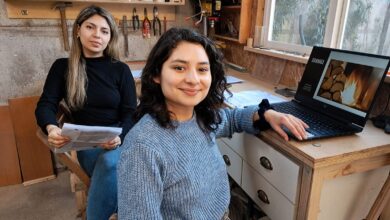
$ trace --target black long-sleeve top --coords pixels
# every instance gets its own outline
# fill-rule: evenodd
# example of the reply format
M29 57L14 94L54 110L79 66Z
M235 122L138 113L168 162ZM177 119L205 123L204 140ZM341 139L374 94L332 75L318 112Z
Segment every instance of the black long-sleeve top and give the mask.
M101 57L99 58L84 58L86 62L86 69L88 81L86 93L87 97L86 102L80 110L75 111L71 111L73 123L82 125L103 126L117 126L122 127L122 132L120 136L122 143L125 136L133 125L132 116L136 108L137 102L134 79L129 68L125 63L115 60L110 57ZM56 118L59 103L62 99L66 99L66 79L68 64L68 58L62 58L55 61L51 67L44 86L42 94L36 108L35 113L38 124L45 133L47 124L57 125Z

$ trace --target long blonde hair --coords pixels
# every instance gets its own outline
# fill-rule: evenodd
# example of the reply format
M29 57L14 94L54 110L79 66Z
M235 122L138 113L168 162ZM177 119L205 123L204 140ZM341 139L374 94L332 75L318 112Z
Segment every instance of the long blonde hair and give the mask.
M84 9L80 12L73 25L72 45L69 57L68 67L67 82L67 95L66 100L68 105L72 110L76 110L82 108L86 100L86 91L88 80L86 70L85 60L82 55L82 45L80 40L78 36L78 30L84 21L93 16L97 14L106 19L107 22L110 28L111 36L110 40L107 46L103 52L104 56L108 56L119 61L118 29L115 22L113 17L108 11L103 8L96 6L92 5Z

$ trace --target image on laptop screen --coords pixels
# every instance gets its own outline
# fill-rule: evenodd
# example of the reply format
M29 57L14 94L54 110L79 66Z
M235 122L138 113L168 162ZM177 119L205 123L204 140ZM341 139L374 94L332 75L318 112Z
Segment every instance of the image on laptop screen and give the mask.
M363 117L365 117L370 107L381 80L388 61L382 58L373 57L369 57L361 55L345 53L336 51L332 51L330 54L313 97L314 99Z

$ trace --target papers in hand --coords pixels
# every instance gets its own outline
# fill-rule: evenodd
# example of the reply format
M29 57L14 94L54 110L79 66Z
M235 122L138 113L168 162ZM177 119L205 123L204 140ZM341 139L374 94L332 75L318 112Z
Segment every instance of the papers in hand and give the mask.
M278 97L267 92L262 91L258 90L255 90L251 91L232 92L233 97L229 97L229 95L226 91L224 94L226 104L232 107L237 107L242 108L248 106L254 105L258 105L261 101L263 99L268 99L271 104L274 103L285 101L284 99Z
M93 126L88 126L65 123L62 128L62 132L61 135L69 137L71 141L62 147L60 148L54 148L51 150L55 153L61 153L66 152L72 150L76 150L76 151L89 149L94 148L98 144L104 143L109 141L120 135L122 131L122 128L115 127Z

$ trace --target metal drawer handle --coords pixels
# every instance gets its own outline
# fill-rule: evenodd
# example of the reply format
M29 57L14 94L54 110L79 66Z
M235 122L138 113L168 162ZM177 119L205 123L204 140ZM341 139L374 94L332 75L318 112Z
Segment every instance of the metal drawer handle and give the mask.
M263 202L267 204L270 204L270 202L266 193L262 190L258 190L257 192L258 196L259 199Z
M227 155L223 155L223 159L226 165L228 166L232 165L231 164L229 157Z
M272 164L268 158L264 156L260 157L260 163L264 168L269 170L273 170L273 168Z

